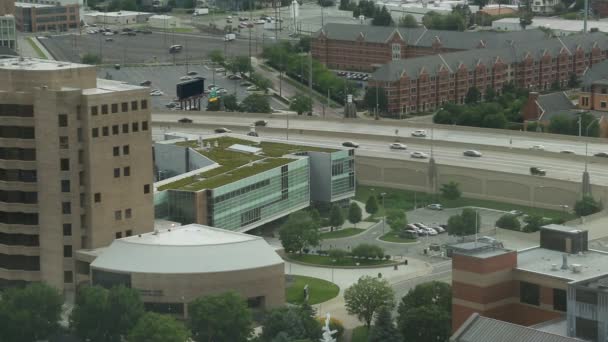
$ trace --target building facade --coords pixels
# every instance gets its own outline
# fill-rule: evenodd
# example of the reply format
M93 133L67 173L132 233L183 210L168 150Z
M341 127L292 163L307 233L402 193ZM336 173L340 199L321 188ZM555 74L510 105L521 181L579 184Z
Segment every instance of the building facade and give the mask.
M201 296L216 295L229 291L234 291L246 299L250 308L262 310L283 306L285 302L285 268L283 260L263 238L195 224L185 226L158 230L153 232L115 240L110 246L98 251L79 251L79 259L86 260L90 263L90 284L109 288L120 285L135 289L139 292L146 309L163 313L178 315L184 318L188 318L188 304Z
M0 46L8 48L12 50L16 50L17 46L16 39L16 30L15 17L12 15L0 15Z
M78 28L80 23L79 4L52 5L29 3L16 3L15 12L16 26L19 31L24 32L65 31Z
M200 141L177 139L155 144L155 162L159 175L165 175L162 181L155 183L155 213L157 219L166 219L184 224L195 223L241 232L247 231L307 207L314 201L328 203L346 201L355 195L354 151L292 145L272 142L251 141L230 137L219 137ZM244 150L231 150L231 145L241 145ZM243 165L233 162L241 158Z
M587 241L588 237L587 232L564 226L548 225L540 229L540 246L527 249L517 252L494 247L488 244L471 242L455 246L453 257L453 283L452 327L455 332L474 312L486 317L526 326L534 325L549 321L563 319L573 311L570 284L607 272L608 253L588 249ZM569 329L566 336L573 336Z
M311 45L312 56L330 69L364 71L372 71L391 61L466 50L508 47L515 43L548 40L541 30L529 30L525 32L496 33L492 32L467 32L432 30L421 27L417 28L401 28L332 23L326 25L314 35Z
M586 69L605 60L608 52L608 37L601 33L591 33L586 35L574 35L543 41L514 45L510 48L492 49L478 49L390 62L373 73L369 85L383 87L388 97L388 112L393 115L404 113L433 111L441 107L442 103L451 103L462 104L469 89L475 86L483 95L490 86L499 95L504 84L511 83L518 87L534 90L550 90L552 83L566 86L572 77L581 78Z
M102 247L123 236L143 233L152 227L153 213L151 135L149 129L150 116L148 88L129 86L116 81L97 80L95 66L34 59L11 58L0 60L0 95L0 115L2 119L0 132L0 287L43 281L61 290L73 290L79 279L73 257L75 250Z

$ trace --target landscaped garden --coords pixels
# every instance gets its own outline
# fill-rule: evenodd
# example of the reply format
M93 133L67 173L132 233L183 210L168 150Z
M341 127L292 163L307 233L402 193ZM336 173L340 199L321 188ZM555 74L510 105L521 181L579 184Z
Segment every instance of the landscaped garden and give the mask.
M335 231L321 233L320 237L324 240L327 239L331 239L348 237L356 235L361 233L365 231L365 229L353 228L342 228L344 229L334 230Z
M304 287L308 284L309 297L308 304L313 305L327 301L337 296L340 290L338 286L328 281L311 277L293 275L288 277L290 277L292 282L288 281L286 289L286 301L291 304L302 304L305 300Z
M417 239L403 238L405 237L400 236L398 232L396 231L391 231L379 237L381 238L378 238L383 241L397 243L413 243L417 241Z

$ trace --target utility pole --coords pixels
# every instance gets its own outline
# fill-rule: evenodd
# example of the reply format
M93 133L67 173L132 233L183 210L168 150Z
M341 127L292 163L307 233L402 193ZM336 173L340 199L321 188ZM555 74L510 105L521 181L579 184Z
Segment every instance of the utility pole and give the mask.
M252 20L253 22L252 9L252 0L249 0L249 20L248 24L249 34L249 59L251 60L252 53L251 32L251 26L253 25Z
M584 34L587 34L588 14L589 9L588 8L588 4L589 0L585 0L584 3L584 12L585 10L584 17Z
M379 109L378 92L379 91L378 88L379 88L377 84L375 88L376 92L376 110L375 117L377 121L379 118Z
M311 50L312 39L310 39L309 42L309 50L308 54L309 60L309 96L312 104L313 102L314 104L313 97L313 91L312 87L313 83L312 61L312 48Z

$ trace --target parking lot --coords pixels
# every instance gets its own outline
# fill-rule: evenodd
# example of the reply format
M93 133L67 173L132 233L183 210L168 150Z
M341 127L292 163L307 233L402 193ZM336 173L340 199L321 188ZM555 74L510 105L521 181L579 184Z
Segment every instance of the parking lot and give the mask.
M184 63L188 61L195 61L208 60L207 54L213 50L222 50L226 56L249 55L249 46L247 41L241 40L225 42L223 37L212 37L187 34L155 32L148 34L139 34L135 36L121 35L105 36L100 33L94 34L87 34L85 30L82 34L71 34L57 35L50 38L40 38L41 43L59 60L79 63L84 53L92 53L102 57L102 62L106 64L149 63ZM168 53L171 45L183 45L183 51L175 54ZM254 49L251 54L256 54ZM109 37L112 41L106 41Z

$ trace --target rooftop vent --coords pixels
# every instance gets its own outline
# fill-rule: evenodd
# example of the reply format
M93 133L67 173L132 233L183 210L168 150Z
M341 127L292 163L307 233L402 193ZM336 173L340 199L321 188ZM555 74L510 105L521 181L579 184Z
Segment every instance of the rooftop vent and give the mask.
M553 271L557 271L558 269L557 264L552 264L551 266L551 270Z
M582 269L582 265L580 264L572 264L572 272L575 273L581 273Z
M569 268L568 265L568 256L567 254L563 254L562 257L562 264L561 269L563 270L567 270Z

